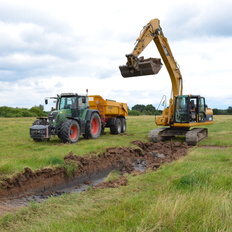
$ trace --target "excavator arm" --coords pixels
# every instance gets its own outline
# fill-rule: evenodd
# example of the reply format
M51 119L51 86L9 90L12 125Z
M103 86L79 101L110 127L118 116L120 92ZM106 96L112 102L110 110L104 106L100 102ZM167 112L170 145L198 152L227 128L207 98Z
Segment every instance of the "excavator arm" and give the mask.
M168 72L171 79L173 96L181 95L183 90L182 81L182 77L177 63L174 58L167 39L164 35L161 28L159 19L153 19L146 25L145 25L136 41L136 44L131 54L126 54L127 60L127 65L119 66L122 76L126 78L131 77L156 74L159 72L162 66L161 60L157 58L151 58L145 59L139 56L144 50L151 41L153 40L159 52L166 67Z

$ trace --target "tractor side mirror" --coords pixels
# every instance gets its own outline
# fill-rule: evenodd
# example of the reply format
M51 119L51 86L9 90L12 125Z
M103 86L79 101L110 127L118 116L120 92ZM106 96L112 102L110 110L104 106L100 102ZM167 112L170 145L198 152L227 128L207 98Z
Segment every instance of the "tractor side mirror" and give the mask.
M82 98L82 103L86 104L84 103L86 103L86 98Z
M48 99L45 99L45 104L48 104Z

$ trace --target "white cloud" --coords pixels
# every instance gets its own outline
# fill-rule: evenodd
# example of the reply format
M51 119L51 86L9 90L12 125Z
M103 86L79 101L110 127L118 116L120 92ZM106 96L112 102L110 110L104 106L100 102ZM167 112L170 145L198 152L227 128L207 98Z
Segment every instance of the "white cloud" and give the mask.
M1 5L0 14L0 105L27 107L42 104L46 96L54 96L62 92L74 92L83 93L87 87L90 94L99 94L104 97L128 103L130 107L136 104L153 104L157 107L164 93L169 99L171 92L171 83L165 65L158 75L124 79L120 74L118 66L126 63L125 55L131 52L142 27L153 18L159 18L165 35L168 39L175 58L180 66L184 81L184 93L200 94L206 97L210 107L222 109L232 105L231 101L232 95L230 86L232 71L230 60L232 38L231 29L232 18L230 11L232 3L228 0L217 1L213 0L202 1L198 0L187 1L181 0L156 2L149 0L142 2L120 0L112 2L106 0L77 2L73 0L65 1L42 0L38 1L21 0L20 2L0 0ZM161 57L152 42L142 54L146 57Z

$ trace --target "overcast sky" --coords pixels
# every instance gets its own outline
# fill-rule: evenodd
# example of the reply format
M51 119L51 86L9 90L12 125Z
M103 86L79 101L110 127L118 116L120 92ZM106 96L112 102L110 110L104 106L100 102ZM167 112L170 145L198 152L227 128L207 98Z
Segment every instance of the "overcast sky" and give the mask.
M232 0L165 0L161 1L149 0L119 0L115 1L105 0L87 0L83 1L73 0L0 0L0 106L23 107L30 108L36 105L44 104L44 98L64 92L70 92L85 93L85 89L89 89L89 94L98 94L106 98L128 103L130 107L136 104L152 104L157 108L163 95L170 97L171 91L171 81L164 65L157 75L129 78L122 78L118 66L126 63L125 55L132 52L137 38L144 25L154 18L159 18L164 34L168 40L175 58L180 67L184 83L184 94L198 94L204 96L210 108L226 109L232 105L232 66L231 62L232 40ZM142 54L146 58L152 57L161 58L153 41Z

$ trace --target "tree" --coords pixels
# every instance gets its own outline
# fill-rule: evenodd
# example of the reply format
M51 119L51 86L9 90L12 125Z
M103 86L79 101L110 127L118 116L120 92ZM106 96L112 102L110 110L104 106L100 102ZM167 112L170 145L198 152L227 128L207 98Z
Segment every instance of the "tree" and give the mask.
M35 106L30 108L29 111L30 112L38 116L43 116L43 111L44 107L41 105L37 106Z
M228 114L232 114L232 107L230 105L227 110Z
M147 104L149 105L146 105L143 111L143 114L148 115L154 115L156 110L156 108L151 104Z
M213 110L213 114L215 115L219 115L220 113L219 109L215 108Z
M146 106L141 104L137 104L131 108L133 109L131 110L136 110L140 112L141 113L142 113L145 107Z
M140 112L136 110L129 110L129 115L132 116L139 116L140 114Z

